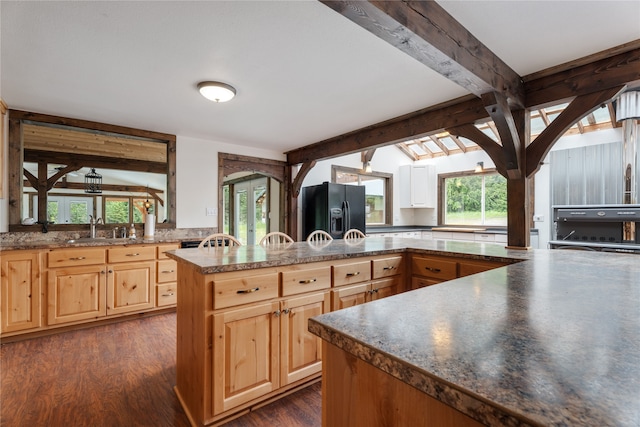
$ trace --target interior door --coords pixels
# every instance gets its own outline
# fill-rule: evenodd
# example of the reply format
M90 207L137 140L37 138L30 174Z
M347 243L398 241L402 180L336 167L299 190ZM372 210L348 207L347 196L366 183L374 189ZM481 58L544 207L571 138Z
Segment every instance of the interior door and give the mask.
M265 177L234 184L234 192L235 214L234 223L235 237L242 243L248 245L255 245L267 233L268 225L269 201L267 178Z

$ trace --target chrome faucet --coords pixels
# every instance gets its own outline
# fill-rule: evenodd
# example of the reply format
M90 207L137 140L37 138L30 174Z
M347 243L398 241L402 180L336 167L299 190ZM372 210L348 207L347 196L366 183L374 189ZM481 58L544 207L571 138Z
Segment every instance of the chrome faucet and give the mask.
M90 238L96 238L96 225L102 222L102 218L97 218L95 221L92 215L90 215Z

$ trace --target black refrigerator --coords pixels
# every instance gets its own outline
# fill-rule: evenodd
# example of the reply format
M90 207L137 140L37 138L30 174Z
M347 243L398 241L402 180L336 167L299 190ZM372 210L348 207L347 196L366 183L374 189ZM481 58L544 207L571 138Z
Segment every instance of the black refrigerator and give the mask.
M323 230L327 232L335 239L341 239L346 231L353 228L358 229L365 233L366 214L365 209L365 186L337 184L325 182L322 184L303 188L301 201L302 213L302 235L305 240L310 233L316 230Z

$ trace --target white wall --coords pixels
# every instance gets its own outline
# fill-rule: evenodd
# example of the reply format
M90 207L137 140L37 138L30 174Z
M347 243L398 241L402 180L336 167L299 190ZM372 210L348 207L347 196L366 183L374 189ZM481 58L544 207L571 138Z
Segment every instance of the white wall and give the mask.
M214 208L217 212L218 202L218 156L219 152L285 161L286 157L282 153L254 148L249 148L231 144L177 136L176 147L176 189L177 195L176 204L177 228L202 228L217 227L218 216L206 216L207 208Z

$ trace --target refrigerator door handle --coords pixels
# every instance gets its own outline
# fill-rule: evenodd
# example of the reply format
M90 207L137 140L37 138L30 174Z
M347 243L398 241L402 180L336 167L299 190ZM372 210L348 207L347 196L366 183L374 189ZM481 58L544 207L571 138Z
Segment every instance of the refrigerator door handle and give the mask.
M345 232L351 229L351 217L349 201L345 201L346 208L345 223Z

